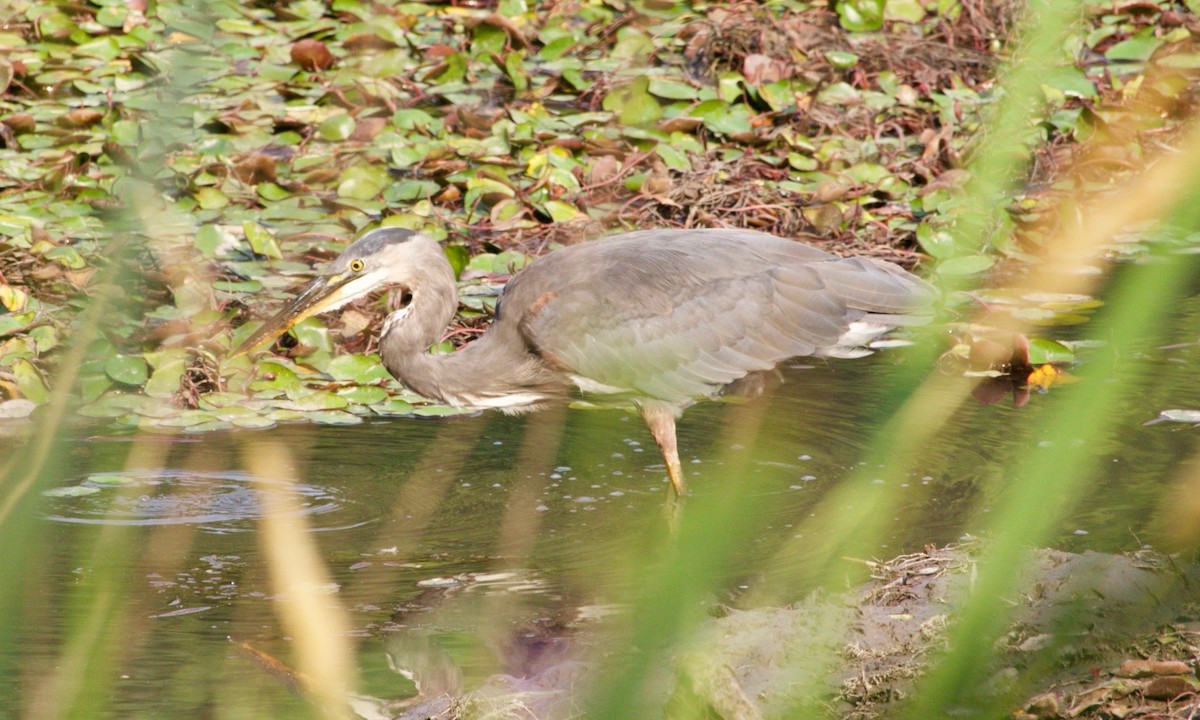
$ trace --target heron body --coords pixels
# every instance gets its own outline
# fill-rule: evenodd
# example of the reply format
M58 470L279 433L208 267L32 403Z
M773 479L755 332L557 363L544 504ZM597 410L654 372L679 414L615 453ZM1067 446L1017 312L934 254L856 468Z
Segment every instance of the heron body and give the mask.
M689 404L714 396L751 373L770 370L788 358L810 355L844 356L856 354L861 343L893 326L923 321L933 292L929 285L892 263L869 258L840 258L801 243L754 231L723 229L637 231L561 248L539 259L517 274L502 291L493 324L482 337L452 354L429 354L458 310L455 273L438 243L423 235L396 227L372 230L350 245L313 283L238 348L243 352L274 338L305 317L331 310L385 285L402 286L412 301L386 318L380 337L380 354L387 369L398 381L422 396L453 406L521 412L578 395L636 405L662 450L673 487L682 493L683 479L675 443L675 420Z

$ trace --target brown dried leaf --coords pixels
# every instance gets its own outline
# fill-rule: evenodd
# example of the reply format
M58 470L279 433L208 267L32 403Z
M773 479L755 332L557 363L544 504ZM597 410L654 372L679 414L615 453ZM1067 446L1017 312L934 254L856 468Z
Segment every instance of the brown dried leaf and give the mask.
M71 270L65 272L66 279L77 289L82 289L88 285L95 273L95 269L85 269L83 270Z
M274 182L276 178L276 169L275 162L268 156L256 153L243 158L234 165L233 171L236 177L241 181L248 184L256 184L262 182Z
M62 267L56 263L47 263L39 266L31 270L28 274L29 277L39 281L52 281L61 277L63 272Z
M461 197L461 192L456 185L449 185L444 190L434 197L435 202L442 204L452 204L458 201Z
M1154 679L1146 686L1143 692L1146 698L1156 700L1172 700L1182 695L1195 693L1196 689L1186 678L1177 676L1168 676Z
M356 52L368 50L387 50L397 47L394 43L379 36L373 33L359 33L347 37L342 43L342 47L347 50Z
M743 65L743 74L749 83L756 86L777 81L788 77L790 73L788 65L774 58L760 54L751 54L746 56Z
M1126 660L1115 672L1116 676L1130 678L1141 678L1154 676L1177 675L1186 675L1191 673L1191 668L1188 663L1176 660L1132 660Z
M367 314L352 308L343 311L341 314L341 323L340 334L345 337L350 337L358 334L372 325L372 318Z
M350 141L359 142L366 142L376 137L385 127L388 119L381 117L358 118L354 129L349 138Z
M621 164L615 157L609 156L601 156L594 160L589 171L589 185L602 185L618 176L621 171Z
M104 117L103 113L97 110L89 108L78 108L60 116L57 120L57 124L62 127L71 128L82 128L91 126L100 121Z
M291 49L291 60L303 68L310 71L322 70L331 67L336 59L323 42L313 39L305 39L294 44Z
M683 116L679 116L672 118L663 120L659 122L658 127L659 131L669 133L678 131L679 132L689 133L695 130L703 123L702 119L693 117Z

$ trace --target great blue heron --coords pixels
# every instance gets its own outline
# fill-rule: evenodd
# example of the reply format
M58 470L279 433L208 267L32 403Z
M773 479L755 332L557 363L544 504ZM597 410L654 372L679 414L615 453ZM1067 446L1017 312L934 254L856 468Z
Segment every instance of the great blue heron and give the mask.
M428 354L457 312L458 296L454 271L438 242L422 234L399 228L379 228L364 234L324 269L318 277L234 352L243 353L278 336L305 318L340 307L383 286L400 286L412 299L385 319L378 344L383 364L397 380L420 395L452 406L522 412L581 393L636 406L661 450L674 491L683 494L684 482L676 444L675 421L684 409L752 373L768 371L787 358L810 355L841 356L892 326L918 321L932 299L932 287L896 265L875 258L840 258L796 241L748 230L718 229L636 231L565 247L542 257L515 276L503 290L492 325L482 337L452 354Z

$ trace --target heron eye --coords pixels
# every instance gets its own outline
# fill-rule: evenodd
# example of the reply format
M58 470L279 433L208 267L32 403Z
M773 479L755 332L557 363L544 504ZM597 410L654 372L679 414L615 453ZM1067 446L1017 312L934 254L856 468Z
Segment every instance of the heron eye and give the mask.
M356 260L352 260L349 266L350 270L354 272L360 272L364 269L365 265L363 261L359 259L354 259Z

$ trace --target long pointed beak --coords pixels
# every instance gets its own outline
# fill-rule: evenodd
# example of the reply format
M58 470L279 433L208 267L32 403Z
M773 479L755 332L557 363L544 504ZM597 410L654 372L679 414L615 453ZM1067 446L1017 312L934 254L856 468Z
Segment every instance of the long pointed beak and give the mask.
M308 285L303 291L236 348L229 357L236 357L275 339L305 319L340 306L356 298L347 288L349 278L321 276Z

